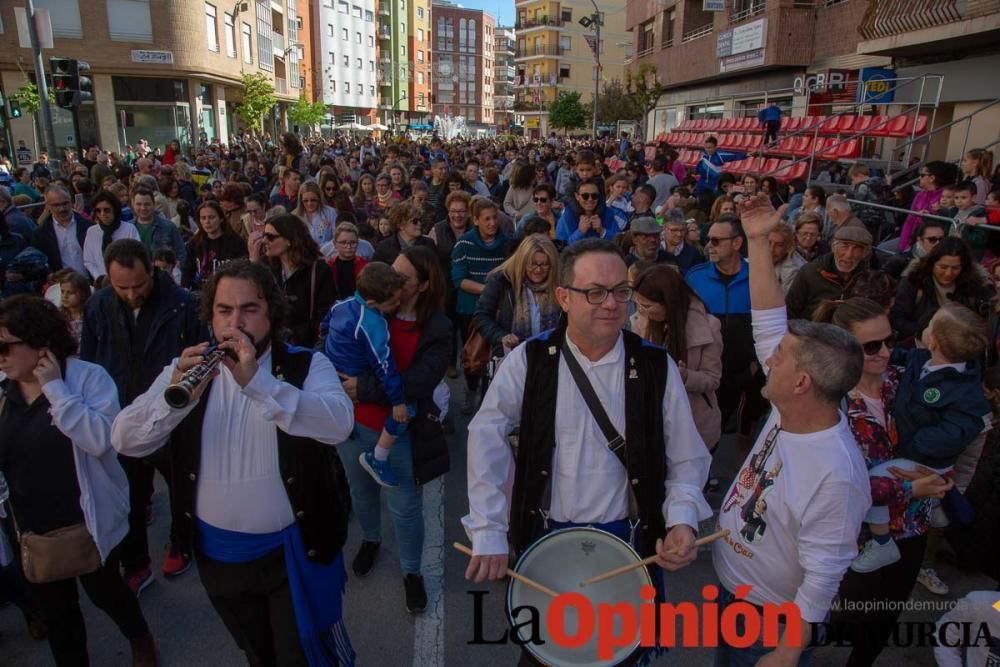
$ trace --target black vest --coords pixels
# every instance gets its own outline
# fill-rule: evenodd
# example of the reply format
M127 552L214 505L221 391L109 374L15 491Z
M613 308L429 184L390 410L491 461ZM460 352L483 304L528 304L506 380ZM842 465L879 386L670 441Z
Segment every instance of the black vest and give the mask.
M668 367L665 349L646 344L636 335L626 331L624 335L625 361L622 371L625 376L625 460L629 486L636 499L639 523L636 533L636 545L644 556L654 554L656 539L663 537L666 531L663 509L667 468L664 446L663 405ZM511 509L509 538L516 552L520 553L544 533L542 511L548 511L547 501L555 444L555 419L560 351L566 333L565 325L526 343L526 374ZM587 413L587 405L581 402L580 409ZM603 438L598 445L607 446Z
M337 556L346 540L349 502L347 498L348 488L341 463L333 447L309 438L293 436L276 427L277 433L280 474L291 506L301 530L308 558L327 565ZM173 516L178 525L178 539L185 541L184 547L189 547L195 531L194 517L198 474L200 470L202 428L211 385L194 409L173 431L171 452L173 479ZM274 343L272 347L272 374L301 389L309 372L313 351L289 346L284 343Z

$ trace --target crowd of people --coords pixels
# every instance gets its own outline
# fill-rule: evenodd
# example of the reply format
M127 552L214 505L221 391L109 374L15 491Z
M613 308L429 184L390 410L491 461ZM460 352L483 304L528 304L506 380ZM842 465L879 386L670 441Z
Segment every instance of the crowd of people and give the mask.
M705 497L717 496L718 523L730 533L711 547L723 610L747 584L752 605L795 601L807 624L829 621L835 600L904 602L917 582L938 596L950 590L933 568L946 540L961 562L997 577L988 547L1000 541L995 519L1000 445L991 420L1000 403L1000 187L990 150L971 149L958 165L929 160L912 173L918 185L888 183L864 164L825 169L809 184L751 172L736 180L711 136L695 169L687 169L670 146L631 140L440 140L310 139L287 133L275 141L243 135L228 145L151 147L144 141L116 155L96 147L11 170L12 188L0 187L0 471L10 490L0 542L0 596L19 606L35 639L47 638L57 665L88 665L86 631L74 580L131 642L133 665L156 665L155 644L137 599L158 576L179 577L195 563L209 600L251 665L351 665L355 659L341 607L345 581L370 574L380 554L383 495L395 531L404 605L413 614L425 610L422 485L449 472L447 435L454 432L453 405L468 417L469 580L502 579L513 555L554 529L588 524L614 533L657 562L658 575L693 563L697 530L714 512ZM852 629L851 665L874 665L900 609L890 605L832 615ZM147 534L156 471L169 488L170 538L159 573L153 571ZM709 471L726 432L745 461L728 489ZM51 535L58 576L28 567L26 535ZM720 647L718 664L751 665L773 649ZM807 665L811 650L787 636L772 664ZM342 552L351 515L361 524L362 543L348 565ZM179 386L184 400L165 400Z

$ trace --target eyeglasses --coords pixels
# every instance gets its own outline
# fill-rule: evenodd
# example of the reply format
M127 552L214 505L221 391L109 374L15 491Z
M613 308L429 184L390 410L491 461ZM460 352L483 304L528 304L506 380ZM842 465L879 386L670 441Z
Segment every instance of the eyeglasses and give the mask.
M336 244L337 246L346 247L354 247L358 246L358 241L337 241Z
M718 245L724 241L729 241L738 237L736 236L729 236L725 237L708 237L707 241L709 245L715 246Z
M532 199L534 203L546 203L550 201L549 198L540 198L536 197Z
M0 356L5 356L9 354L11 350L11 348L17 345L27 344L23 341L19 340L13 341L0 341Z
M920 172L919 175L921 177L927 177L932 175L928 172Z
M303 203L318 203L320 199L316 198L302 198L301 201Z
M870 356L876 356L881 350L883 345L889 350L891 351L896 341L896 334L892 334L884 339L866 342L861 344L865 355Z
M421 225L423 221L419 218L413 218L408 221L410 224Z
M545 262L541 263L531 262L528 267L529 270L548 270L551 266L549 262Z
M932 244L936 244L943 240L944 236L925 236L922 240Z
M96 214L109 214L113 213L113 209L110 207L95 207L92 211Z
M265 232L264 231L263 236L267 241L272 242L281 238L281 235L273 233Z
M813 232L800 231L796 232L796 236L802 238L815 238L819 236L819 233Z
M599 198L599 194L595 192L591 193L591 192L584 193L579 191L578 196L583 200L592 200L590 199L596 200Z
M565 289L586 295L586 300L592 305L601 305L605 303L609 295L613 295L615 301L623 304L629 302L633 293L633 289L628 286L620 286L612 288L599 287L584 289L571 286L565 286Z

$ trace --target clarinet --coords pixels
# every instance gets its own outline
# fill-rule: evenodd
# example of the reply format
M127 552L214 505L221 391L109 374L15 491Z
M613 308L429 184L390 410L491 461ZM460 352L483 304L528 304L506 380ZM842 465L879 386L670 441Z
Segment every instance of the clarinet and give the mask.
M207 380L226 355L226 351L219 349L217 345L213 345L206 350L204 359L184 373L180 380L176 383L169 385L164 392L164 398L168 405L175 409L183 409L190 403L193 392L206 380Z

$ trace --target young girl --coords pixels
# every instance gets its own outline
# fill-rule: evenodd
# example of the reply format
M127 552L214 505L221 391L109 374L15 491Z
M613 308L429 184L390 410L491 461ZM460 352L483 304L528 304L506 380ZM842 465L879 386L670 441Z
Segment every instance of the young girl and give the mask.
M985 206L986 202L986 197L992 188L989 177L992 170L993 152L979 148L968 151L964 156L960 164L964 180L972 180L977 186L976 205Z
M60 309L69 321L72 333L78 344L81 339L85 305L91 294L91 286L87 277L79 273L73 272L61 278L59 283L61 292Z
M869 471L870 477L887 477L896 469L906 471L918 470L921 466L939 474L950 473L963 450L990 425L990 407L984 397L981 384L982 366L980 362L989 342L984 321L969 308L952 301L940 307L923 333L922 341L926 349L894 350L892 362L905 361L906 365L897 393L892 416L898 436L900 457L877 465ZM901 555L889 532L889 510L887 506L873 506L866 517L872 536L851 565L852 570L863 573L872 572L898 561Z

